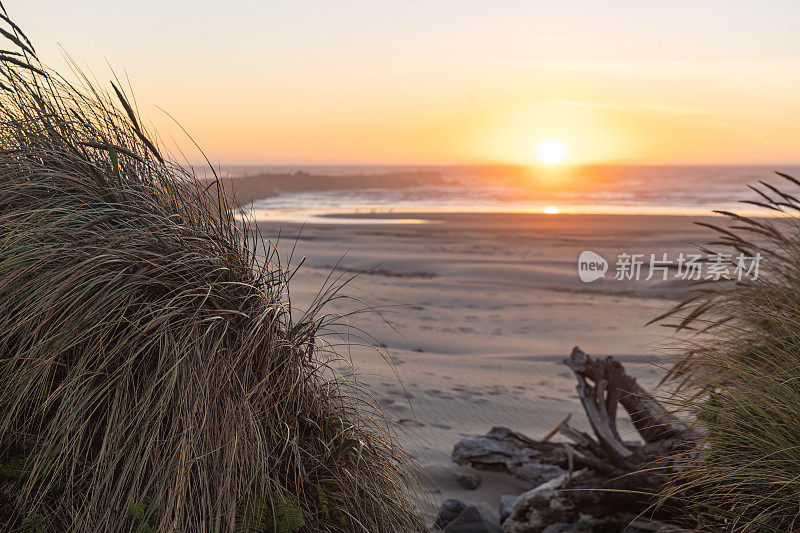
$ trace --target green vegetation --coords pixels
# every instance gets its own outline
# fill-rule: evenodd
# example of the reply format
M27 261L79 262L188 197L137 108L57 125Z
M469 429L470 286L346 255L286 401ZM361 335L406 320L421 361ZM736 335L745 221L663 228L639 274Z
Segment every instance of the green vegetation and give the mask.
M84 77L73 84L39 63L33 45L1 9L0 22L8 50L0 51L0 407L0 529L31 531L414 531L420 527L413 498L416 481L412 460L395 443L389 426L358 389L332 376L331 355L318 349L318 332L334 319L309 313L297 321L289 307L288 284L292 274L254 227L239 218L217 181L209 185L165 157L148 135L118 81L109 95Z
M681 405L697 415L699 428L705 433L695 450L678 458L682 471L667 492L685 503L699 522L695 527L710 531L787 532L800 526L800 321L800 220L796 216L800 206L799 198L762 181L759 200L751 203L775 213L777 218L750 218L723 212L730 224L710 225L720 238L711 247L722 247L726 253L763 256L758 279L700 284L695 293L664 317L678 317L677 329L695 329L694 340L682 359L674 366L671 377L680 385ZM800 185L793 177L782 175L792 187Z

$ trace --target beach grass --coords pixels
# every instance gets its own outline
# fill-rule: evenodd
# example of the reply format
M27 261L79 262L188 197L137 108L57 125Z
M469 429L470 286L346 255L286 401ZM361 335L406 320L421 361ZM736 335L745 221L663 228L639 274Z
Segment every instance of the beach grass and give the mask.
M0 528L42 531L414 531L422 527L415 508L417 479L413 461L397 444L390 425L357 385L337 377L330 355L320 349L319 330L331 320L320 311L297 317L290 308L289 284L292 273L269 242L229 204L220 182L204 183L166 156L141 124L135 104L117 80L108 93L81 74L71 82L39 63L34 46L2 9L0 13L7 50L0 52L0 471Z
M763 182L756 189L760 199L750 202L777 216L773 218L747 218L724 212L728 222L708 225L718 237L709 247L736 257L739 253L751 256L761 255L758 278L704 283L662 319L677 319L673 324L678 330L694 330L692 338L683 356L673 368L670 377L678 386L677 405L695 414L703 436L695 449L678 457L679 474L664 494L688 505L690 525L703 531L784 532L800 527L800 464L797 459L800 452L800 282L800 201L794 191L800 184L794 177L782 175L788 188Z

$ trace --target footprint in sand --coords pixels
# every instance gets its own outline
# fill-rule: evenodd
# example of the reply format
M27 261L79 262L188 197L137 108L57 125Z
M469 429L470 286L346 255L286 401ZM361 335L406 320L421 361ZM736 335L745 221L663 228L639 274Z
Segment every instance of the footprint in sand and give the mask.
M542 400L551 401L562 401L562 398L544 395L537 395L537 398Z

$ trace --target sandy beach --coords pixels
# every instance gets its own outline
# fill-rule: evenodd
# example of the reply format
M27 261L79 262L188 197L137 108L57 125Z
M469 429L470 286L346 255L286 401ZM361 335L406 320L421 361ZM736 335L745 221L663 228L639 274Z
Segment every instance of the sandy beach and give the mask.
M594 355L612 355L626 364L646 387L656 386L669 352L669 329L644 324L670 305L686 288L685 281L614 281L613 264L605 279L585 284L578 279L576 262L581 250L592 250L611 260L621 253L691 253L709 234L693 223L697 217L667 216L403 213L399 214L336 216L335 223L260 224L265 235L273 240L280 236L279 248L285 258L294 246L295 262L306 259L292 283L293 304L301 309L312 301L334 267L345 276L358 274L343 292L357 300L334 301L328 312L346 312L368 305L380 310L349 317L354 341L360 328L372 334L391 364L387 364L374 348L355 346L348 353L361 380L371 386L387 415L407 432L400 438L430 476L426 488L435 506L449 496L497 505L502 494L519 494L530 486L500 473L481 472L482 484L474 491L465 490L457 481L458 474L471 471L450 461L453 445L464 436L484 434L494 426L506 426L533 437L541 437L569 413L573 413L572 426L589 429L576 397L574 377L561 362L575 345ZM406 223L387 223L402 218Z
M800 530L800 386L800 152L796 141L800 112L800 1L728 2L246 2L99 2L10 2L0 5L0 356L0 532L397 533L662 533L682 531L779 532Z

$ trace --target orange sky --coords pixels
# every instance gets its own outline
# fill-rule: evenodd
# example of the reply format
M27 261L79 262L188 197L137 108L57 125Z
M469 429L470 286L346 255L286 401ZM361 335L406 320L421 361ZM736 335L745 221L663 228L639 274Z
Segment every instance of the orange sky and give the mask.
M7 9L33 40L46 62L62 70L64 64L57 43L103 82L110 78L108 63L131 79L141 113L158 129L167 145L177 144L194 161L199 159L189 143L155 106L165 108L178 119L217 164L425 163L536 163L536 143L547 136L563 139L570 147L565 163L698 164L800 164L800 31L800 3L783 0L742 1L736 0L649 2L636 1L486 2L275 2L141 1L134 4L79 0L71 2L6 2Z

